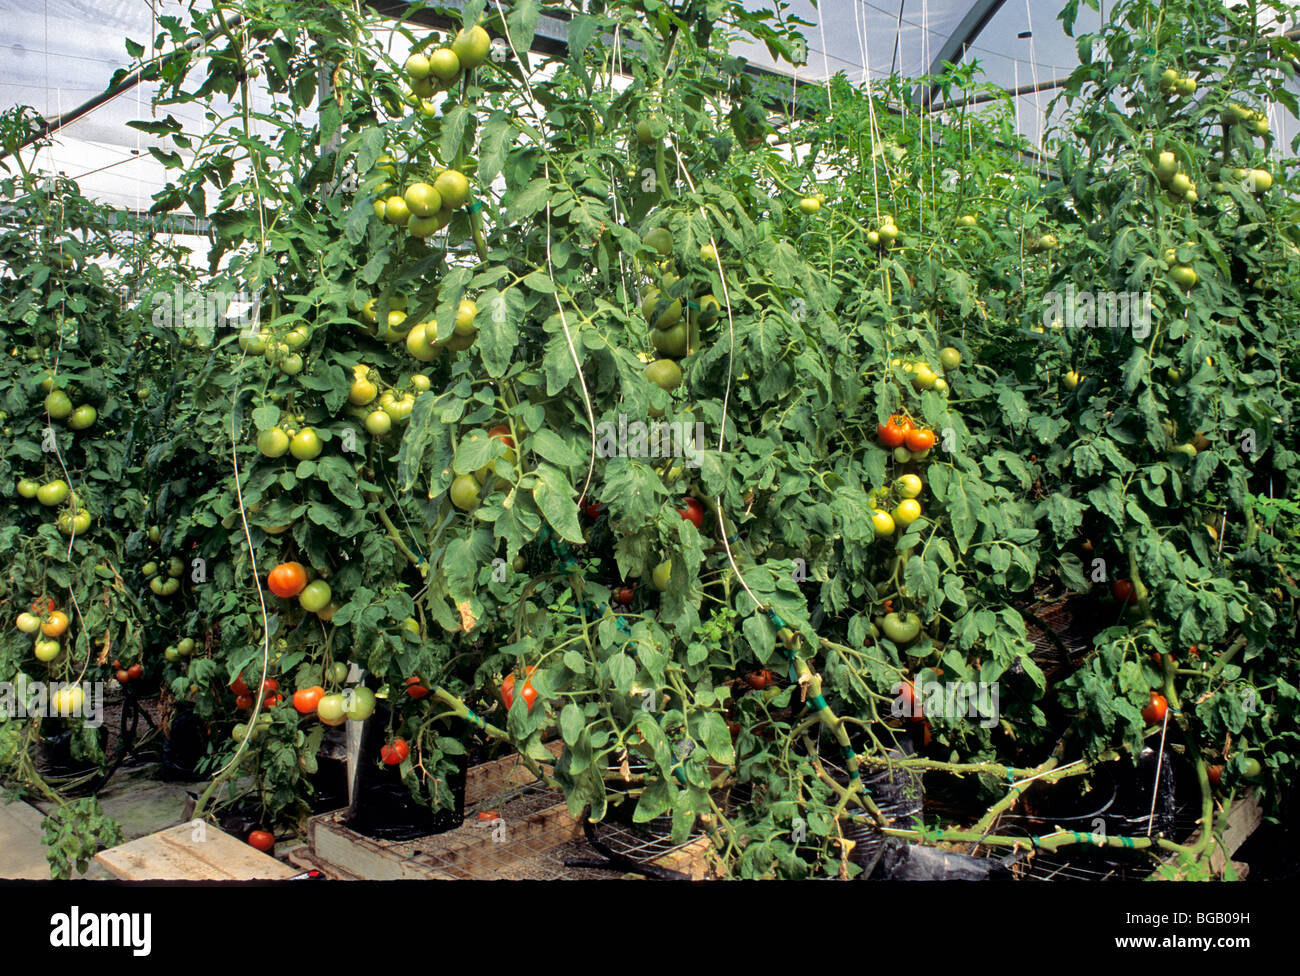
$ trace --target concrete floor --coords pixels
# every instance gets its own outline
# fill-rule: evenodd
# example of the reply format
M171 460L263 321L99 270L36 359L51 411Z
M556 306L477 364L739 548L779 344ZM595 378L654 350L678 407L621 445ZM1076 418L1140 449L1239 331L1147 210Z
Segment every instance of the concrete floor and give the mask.
M40 824L45 815L33 807L18 800L8 804L0 803L0 879L49 880L50 876L48 863L45 857Z
M128 768L120 768L98 796L106 814L118 820L128 841L174 826L184 819L188 791L194 789L195 784L164 782L157 779L158 765L151 763ZM8 804L0 803L0 879L49 879L49 868L45 855L40 824L52 804L43 801L34 805L19 801ZM84 876L91 879L108 877L96 864Z

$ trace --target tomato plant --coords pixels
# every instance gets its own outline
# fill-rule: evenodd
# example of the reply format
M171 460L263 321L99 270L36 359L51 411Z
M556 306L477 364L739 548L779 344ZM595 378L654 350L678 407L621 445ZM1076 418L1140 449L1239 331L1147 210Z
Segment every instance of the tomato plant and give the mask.
M107 271L109 221L67 186L14 176L5 197L48 218L38 231L2 231L4 320L19 351L0 364L15 447L0 464L10 503L0 533L15 568L0 593L11 613L40 601L5 637L0 664L34 675L157 673L175 704L218 726L199 816L241 791L273 824L296 816L325 727L368 718L383 697L394 735L380 756L414 787L448 772L466 744L436 728L435 715L474 713L476 734L539 760L556 731L563 748L547 782L596 821L628 793L613 770L644 769L633 798L638 821L670 817L677 840L707 824L722 872L747 877L838 875L845 799L816 755L877 761L908 738L978 772L980 802L1004 799L1006 770L1036 770L1068 730L1069 763L1141 754L1156 699L1187 764L1212 754L1268 792L1294 778L1296 556L1292 389L1299 239L1287 190L1294 167L1256 123L1291 96L1264 82L1270 64L1291 62L1289 41L1251 36L1225 6L1124 0L1091 38L1098 53L1066 77L1041 162L1005 99L987 100L969 64L936 78L799 86L800 112L774 118L766 93L727 51L741 40L793 57L799 25L725 4L666 7L614 0L574 15L569 53L531 52L535 10L469 2L449 32L302 5L189 9L160 43L176 50L157 97L205 122L143 121L176 162L153 210L211 209L211 272L200 274L160 243L142 244L131 269ZM884 715L890 689L942 661L946 681L994 683L1002 693L997 723L933 714L919 727ZM119 283L146 296L163 286L244 294L257 327L161 328L139 307L111 301ZM1049 669L1029 630L1043 601L1102 597L1068 670ZM1151 294L1149 320L1080 328L1062 296L1130 294ZM889 112L931 82L970 103L960 116ZM719 813L710 796L721 780L761 799ZM808 810L809 843L789 841L790 809ZM505 33L530 64L488 59ZM635 35L639 55L625 65L616 39ZM256 28L229 30L229 12L248 13ZM40 448L48 425L65 464ZM249 87L278 106L257 112ZM675 446L661 433L704 432ZM1170 657L1195 643L1199 661Z

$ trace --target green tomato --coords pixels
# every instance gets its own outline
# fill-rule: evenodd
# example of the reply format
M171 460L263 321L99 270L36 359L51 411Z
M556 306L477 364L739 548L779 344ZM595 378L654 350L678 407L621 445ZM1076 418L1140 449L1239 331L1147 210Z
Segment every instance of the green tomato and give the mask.
M878 509L873 511L872 520L873 528L877 538L885 538L893 535L896 529L896 525L894 519L888 512Z
M36 498L40 487L39 483L31 479L23 478L18 481L16 489L20 497L27 499L31 499Z
M655 227L648 231L643 238L644 245L664 256L668 256L673 253L674 245L674 236L667 228Z
M900 477L895 484L896 489L903 498L913 499L918 498L923 489L923 483L921 479L918 475L909 473Z
M1242 765L1242 773L1243 777L1249 780L1258 780L1262 774L1262 764L1254 757L1245 759Z
M350 671L349 664L342 662L335 662L331 664L329 671L329 677L332 682L339 684L347 680Z
M422 182L417 182L408 187L403 197L411 214L417 217L424 218L432 217L442 208L442 199L440 194L432 185Z
M321 698L317 707L317 717L327 725L340 725L346 718L347 708L343 694L326 694Z
M330 601L332 593L329 586L324 580L314 580L305 587L299 595L299 603L306 611L314 613L324 608Z
M886 636L896 644L904 645L909 644L917 638L921 629L921 621L918 615L910 612L902 615L895 612L885 615L883 627Z
M289 450L293 457L300 460L309 460L314 459L320 455L322 450L322 443L317 433L312 428L308 427L299 431L290 441Z
M346 690L342 695L344 703L346 717L353 721L363 721L371 716L375 710L376 700L373 691L363 686L358 686Z
M671 579L672 563L671 559L662 562L655 567L652 572L652 583L655 588L660 591L667 591Z
M486 61L490 47L490 36L484 28L478 25L459 30L452 42L451 49L456 55L461 68L468 71L480 66Z
M479 483L473 475L459 475L452 482L449 492L452 503L458 508L464 511L471 511L479 505Z
M650 363L644 370L644 374L647 379L669 393L682 383L682 371L676 362L670 359L659 359Z
M67 499L70 490L65 481L57 479L39 487L37 491L37 499L43 506L52 507L62 504Z
M283 429L279 427L274 427L259 433L257 440L257 446L260 453L269 458L278 458L284 455L290 448L290 439Z
M66 419L73 411L73 405L67 394L61 390L54 390L47 397L45 401L45 408L50 417L57 420Z
M58 640L50 639L39 639L35 641L33 649L37 659L43 662L50 662L56 659L59 655L61 651L61 645Z
M82 405L74 409L68 420L68 426L74 430L82 430L87 429L93 425L97 418L97 410L91 405Z

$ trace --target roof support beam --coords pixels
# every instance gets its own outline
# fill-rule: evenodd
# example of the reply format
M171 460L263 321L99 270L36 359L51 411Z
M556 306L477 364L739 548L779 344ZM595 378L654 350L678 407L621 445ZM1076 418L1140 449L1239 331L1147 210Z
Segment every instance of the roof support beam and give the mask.
M930 76L938 76L943 70L944 62L956 63L1004 4L1005 0L974 0L970 9L941 47L930 66L929 72ZM928 107L940 88L936 82L926 93L924 86L918 86L913 95L914 102L919 106Z

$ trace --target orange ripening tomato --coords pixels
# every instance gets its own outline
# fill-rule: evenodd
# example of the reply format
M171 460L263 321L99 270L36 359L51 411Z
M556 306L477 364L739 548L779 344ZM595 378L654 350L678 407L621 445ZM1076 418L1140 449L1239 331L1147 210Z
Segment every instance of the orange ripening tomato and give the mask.
M282 598L291 598L297 596L305 587L307 583L307 574L305 568L298 562L287 562L277 565L268 575L267 581L268 586L275 595Z
M536 666L527 666L526 671L526 679L522 687L522 698L530 710L538 696L536 691L528 679L537 670ZM507 709L511 708L514 698L514 689L516 681L516 675L512 674L505 678L501 687L501 694Z
M296 690L291 700L296 711L303 715L308 715L315 712L320 701L324 696L325 692L322 686L317 686Z
M887 448L895 448L903 445L908 433L912 428L911 421L903 415L892 415L886 423L878 425L877 432L880 443Z
M1157 724L1163 721L1168 709L1168 703L1164 696L1152 691L1150 697L1148 705L1142 709L1141 716L1148 724Z
M919 453L928 450L934 446L936 440L934 432L930 430L913 428L906 433L904 443L908 450Z

